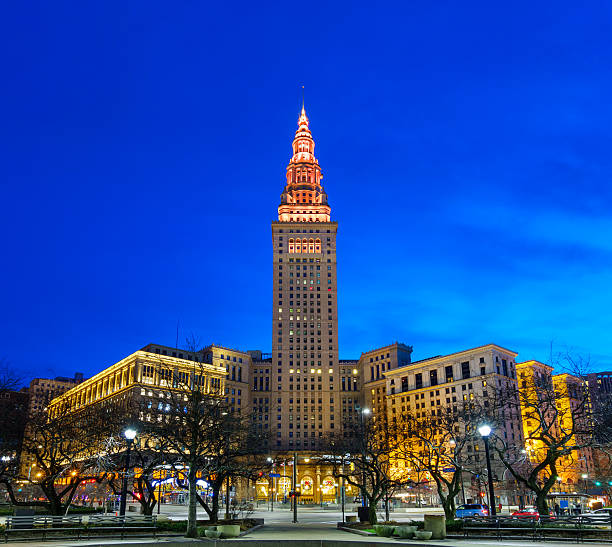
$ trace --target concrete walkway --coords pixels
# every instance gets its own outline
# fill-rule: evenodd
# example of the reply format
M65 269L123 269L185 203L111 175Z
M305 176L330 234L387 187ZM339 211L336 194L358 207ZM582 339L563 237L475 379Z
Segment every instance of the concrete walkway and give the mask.
M93 547L129 545L148 545L159 544L172 547L196 543L212 547L227 546L231 543L240 543L247 547L249 543L254 547L293 547L330 547L366 547L370 545L378 547L382 544L405 544L423 547L473 547L477 546L488 547L534 547L534 541L520 541L510 540L506 541L486 540L457 540L453 539L424 541L404 540L371 536L364 536L339 530L334 525L323 523L276 523L271 525L266 525L240 538L225 541L193 540L180 537L162 538L139 538L120 540L115 538L80 541L73 540L37 542L15 542L21 547L38 547L42 545L50 547L73 547L82 546ZM567 547L571 542L548 542L540 542L546 547ZM605 545L597 543L593 545Z

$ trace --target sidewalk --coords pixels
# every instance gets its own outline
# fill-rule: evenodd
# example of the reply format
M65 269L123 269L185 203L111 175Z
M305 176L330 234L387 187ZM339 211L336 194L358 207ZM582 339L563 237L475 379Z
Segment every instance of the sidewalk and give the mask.
M457 546L461 547L484 546L509 547L534 547L534 541L528 540L515 540L499 541L495 540L453 539L420 541L408 539L388 538L373 536L363 536L341 530L327 524L296 524L286 524L269 526L265 526L247 535L232 541L244 543L262 541L271 542L267 545L271 547L272 542L278 542L279 547L289 547L288 541L320 540L335 542L349 543L358 542L363 547L374 544L378 545L382 543L399 545L404 544L422 547L443 547ZM566 547L573 542L537 542L549 547ZM605 545L602 543L594 543L594 545Z
M246 547L291 547L292 543L294 547L366 547L370 545L378 547L382 544L411 545L422 547L473 547L477 546L490 547L534 547L534 541L517 540L499 541L494 540L454 539L422 541L359 535L339 530L332 524L301 524L284 523L264 526L240 538L216 542L211 540L193 540L181 537L158 538L138 538L122 540L114 538L85 541L72 540L37 542L14 542L21 547L39 547L43 545L50 547L77 547L81 546L94 547L128 545L153 545L158 544L168 547L180 547L194 543L203 544L209 547L227 546L231 543L242 543ZM547 542L539 542L548 547L567 547L571 542ZM593 545L605 545L600 542Z

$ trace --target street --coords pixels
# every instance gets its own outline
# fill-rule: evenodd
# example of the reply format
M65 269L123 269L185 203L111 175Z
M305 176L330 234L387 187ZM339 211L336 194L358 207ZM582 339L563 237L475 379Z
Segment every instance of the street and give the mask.
M336 508L323 509L311 506L298 506L298 523L307 523L334 524L342 520L342 512ZM275 505L273 512L267 507L261 506L247 516L253 518L263 518L267 524L292 522L293 513L288 505ZM423 520L424 513L433 514L443 514L442 508L414 508L406 510L397 511L390 514L392 520L400 521ZM166 516L173 520L183 520L187 518L187 507L183 505L162 505L160 514ZM345 515L356 515L355 506L351 504L345 511ZM198 505L198 519L207 519L205 511ZM219 512L220 518L224 517L225 511L223 507ZM379 512L379 516L384 520L384 512Z

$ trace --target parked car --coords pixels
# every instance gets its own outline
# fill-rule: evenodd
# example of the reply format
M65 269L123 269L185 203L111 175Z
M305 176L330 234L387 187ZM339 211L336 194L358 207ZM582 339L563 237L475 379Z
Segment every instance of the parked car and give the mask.
M593 511L589 511L581 514L580 516L587 517L591 520L600 521L604 523L610 523L612 518L612 508L602 508Z
M536 507L527 507L521 510L514 511L511 515L514 518L525 519L540 520L540 514ZM549 510L549 516L552 520L555 518L553 512Z
M460 506L456 510L456 518L475 517L485 517L489 516L489 510L487 505L481 504L465 504Z

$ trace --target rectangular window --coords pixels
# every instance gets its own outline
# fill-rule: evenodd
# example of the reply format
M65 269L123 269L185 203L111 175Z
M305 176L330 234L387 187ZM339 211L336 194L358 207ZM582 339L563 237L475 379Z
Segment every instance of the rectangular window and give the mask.
M430 385L432 386L436 386L438 383L438 379L437 370L431 370L430 373Z
M445 372L446 382L452 382L453 380L453 369L452 365L450 365L445 367Z
M421 373L417 373L416 375L415 373L415 388L418 389L422 388L423 384L422 375Z
M461 363L462 375L462 379L466 379L470 377L470 363L468 362L463 362Z

